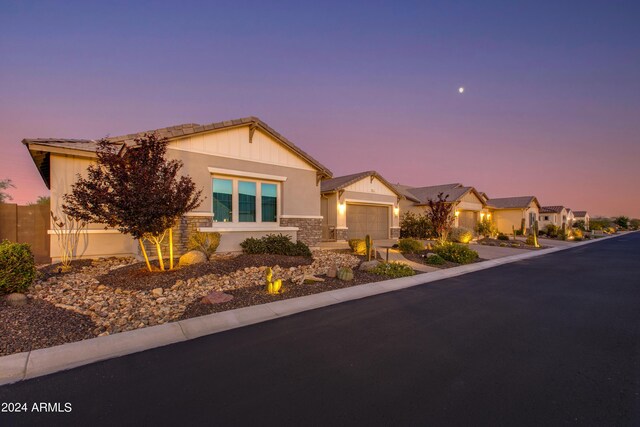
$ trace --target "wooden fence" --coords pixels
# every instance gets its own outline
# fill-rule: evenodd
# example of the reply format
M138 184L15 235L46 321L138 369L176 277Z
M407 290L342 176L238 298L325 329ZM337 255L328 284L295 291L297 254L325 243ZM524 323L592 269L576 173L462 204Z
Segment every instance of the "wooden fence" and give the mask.
M36 263L48 263L51 261L50 256L50 239L48 233L50 222L50 208L48 203L40 205L20 206L13 204L0 203L0 241L6 239L13 242L24 243L30 244L36 261Z

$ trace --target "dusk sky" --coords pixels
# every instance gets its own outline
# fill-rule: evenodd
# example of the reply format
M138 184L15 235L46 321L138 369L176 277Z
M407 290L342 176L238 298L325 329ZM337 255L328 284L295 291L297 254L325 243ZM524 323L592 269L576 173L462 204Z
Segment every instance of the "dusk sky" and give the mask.
M17 188L10 193L21 205L48 193L21 139L39 137L101 138L190 122L207 123L256 115L331 169L335 176L374 169L390 181L420 186L459 182L487 192L490 197L536 195L543 205L562 205L599 215L640 215L640 2L586 1L515 2L511 1L424 2L189 2L41 2L0 0L0 178L11 178Z

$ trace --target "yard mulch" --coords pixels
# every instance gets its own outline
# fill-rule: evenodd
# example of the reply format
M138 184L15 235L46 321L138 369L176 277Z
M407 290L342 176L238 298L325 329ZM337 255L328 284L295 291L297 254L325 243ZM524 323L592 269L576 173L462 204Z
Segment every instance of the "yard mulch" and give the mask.
M444 269L460 266L464 264L460 264L446 260L444 264L438 265L427 264L427 254L434 252L430 250L425 250L417 253L403 253L402 255L409 260L414 262L423 264L428 266L437 268ZM482 258L478 258L470 263L475 263L485 261L487 260Z
M113 270L106 274L96 278L101 284L117 288L135 290L151 290L157 288L169 288L175 284L177 280L186 280L212 274L226 275L245 268L265 266L273 267L277 265L283 268L288 268L311 264L314 260L310 257L277 255L269 254L242 254L232 257L217 258L211 261L162 272L158 270L149 272L144 262L133 264ZM154 262L151 266L157 268L158 264Z
M80 270L84 267L90 267L93 261L90 259L82 259L78 260L73 260L71 263L71 269L67 272L62 272L62 267L60 263L53 264L49 265L45 265L38 268L38 280L44 281L52 277L57 276L64 275L70 273L75 273Z
M414 262L432 267L443 269L455 267L460 266L460 264L445 260L445 264L439 265L426 264L426 255L433 251L426 250L419 253L403 253L402 255L407 259ZM473 262L484 261L483 259L479 259ZM421 255L425 255L424 259Z
M41 300L29 299L28 305L17 307L12 307L6 304L5 299L0 297L0 356L54 346L95 337L94 329L97 327L89 317L61 308L56 307L51 303Z
M503 240L491 238L478 239L477 243L489 246L500 246L502 243L507 245L501 247L508 247L518 249L537 250L547 248L541 245L537 248L530 245L526 245L523 241L515 240L517 241L511 240ZM517 247L512 245L517 244Z
M205 304L199 299L188 305L181 318L184 319L245 307L277 301L314 294L389 279L388 277L375 274L354 269L354 280L350 281L343 281L336 278L330 278L320 275L326 281L308 284L294 284L290 282L283 283L283 293L272 295L267 293L264 286L258 286L243 288L227 291L225 293L233 295L234 299L228 302L219 304Z

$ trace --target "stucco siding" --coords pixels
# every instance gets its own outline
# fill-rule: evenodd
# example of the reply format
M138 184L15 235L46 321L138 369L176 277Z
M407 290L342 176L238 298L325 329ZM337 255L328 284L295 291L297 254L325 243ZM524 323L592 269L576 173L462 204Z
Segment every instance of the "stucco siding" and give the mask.
M193 212L211 212L212 175L209 171L209 167L222 169L235 170L240 172L256 173L268 175L283 176L287 178L281 185L282 190L281 215L320 215L320 185L316 183L316 172L314 171L286 167L243 160L226 158L210 155L174 150L169 150L167 158L180 160L185 164L180 173L191 176L197 187L203 189L204 202Z
M170 149L197 153L207 155L212 155L229 159L237 159L246 161L262 163L285 167L297 168L311 171L315 171L314 167L270 136L256 128L250 143L250 130L248 126L242 127L194 135L171 141L169 145Z

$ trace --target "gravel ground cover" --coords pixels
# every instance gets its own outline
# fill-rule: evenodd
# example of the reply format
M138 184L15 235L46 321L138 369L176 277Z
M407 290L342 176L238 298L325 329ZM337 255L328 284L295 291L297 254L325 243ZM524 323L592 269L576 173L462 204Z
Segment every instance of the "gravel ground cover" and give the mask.
M386 278L357 270L364 257L342 252L314 251L312 257L292 257L272 255L218 255L210 262L182 268L169 272L147 272L144 264L132 258L115 258L74 261L72 271L61 273L56 265L41 267L39 277L27 294L28 305L11 308L0 298L0 355L3 355L146 327L210 313L290 298L382 280ZM269 296L264 288L266 267L272 267L274 279L283 279L283 293ZM344 281L324 276L333 266L354 268L354 281ZM227 293L234 297L231 301L218 304L203 304L202 298L214 291ZM304 277L311 275L323 278L324 282L304 283Z
M82 315L56 306L45 301L33 299L25 306L15 307L7 306L3 299L0 299L0 356L58 345L65 343L95 337L94 330L96 326L89 316Z

